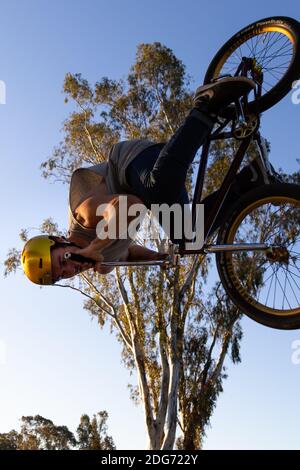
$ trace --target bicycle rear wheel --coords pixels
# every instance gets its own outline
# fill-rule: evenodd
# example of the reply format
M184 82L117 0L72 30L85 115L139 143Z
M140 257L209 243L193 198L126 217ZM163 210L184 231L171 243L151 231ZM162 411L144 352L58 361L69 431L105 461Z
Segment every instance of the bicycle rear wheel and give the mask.
M231 215L219 231L217 244L256 243L270 244L271 249L266 251L221 252L216 255L217 266L220 278L226 291L234 303L248 316L261 324L278 329L293 329L300 328L300 193L298 184L278 184L264 185L249 192L238 201Z
M300 23L292 18L279 16L259 20L244 28L227 41L215 56L209 66L204 79L204 84L208 83L222 75L243 75L255 80L261 90L260 96L255 96L253 92L249 95L249 112L260 113L272 107L284 97L290 90L294 81L300 77ZM238 69L242 60L246 64L242 71Z

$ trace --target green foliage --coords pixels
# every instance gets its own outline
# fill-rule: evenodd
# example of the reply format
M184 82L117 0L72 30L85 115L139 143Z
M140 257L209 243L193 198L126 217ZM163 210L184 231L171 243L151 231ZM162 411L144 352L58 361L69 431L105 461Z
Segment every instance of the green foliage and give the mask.
M107 423L108 415L106 411L102 411L94 415L92 419L87 415L82 415L77 431L78 441L77 440L79 450L115 450L116 448L112 437L107 435Z
M73 435L66 426L57 426L50 420L39 415L34 416L29 416L20 418L22 423L19 438L19 450L59 450L72 449L76 444L76 440Z
M17 450L18 448L18 440L19 434L14 430L13 430L8 433L6 433L0 434L0 450Z
M5 269L4 272L4 276L7 277L10 273L15 273L17 269L18 269L21 263L20 260L21 255L21 251L16 249L17 248L13 248L8 251L7 256L4 262Z
M21 419L21 428L19 433L13 430L8 433L0 434L0 450L91 450L115 450L116 448L112 437L107 435L108 430L107 426L108 412L102 411L93 416L91 421L88 415L82 415L77 431L78 439L75 438L73 433L65 426L57 426L50 420L39 415L33 416L23 416Z
M127 78L127 82L114 80L104 77L92 87L80 74L66 74L63 90L66 96L66 103L71 100L77 104L78 110L72 112L69 118L65 121L63 129L64 133L63 141L55 149L52 156L41 165L42 173L45 178L51 178L57 181L69 182L70 176L75 169L85 163L93 164L106 159L112 145L122 139L146 138L158 141L165 141L181 122L192 102L191 93L186 88L189 83L183 64L175 56L172 51L159 43L152 44L142 44L138 46L136 61Z

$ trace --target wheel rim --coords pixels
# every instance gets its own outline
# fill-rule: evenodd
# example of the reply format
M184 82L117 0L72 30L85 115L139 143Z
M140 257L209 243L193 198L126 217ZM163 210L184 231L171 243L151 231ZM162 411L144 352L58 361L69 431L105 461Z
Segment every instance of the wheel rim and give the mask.
M267 252L225 253L227 273L231 283L242 297L254 307L267 314L279 316L292 316L300 313L300 202L292 198L275 196L262 199L252 204L240 213L228 232L227 243L255 242L272 244L283 247L288 256L281 256L270 259Z
M221 58L216 67L212 78L216 78L222 75L234 75L242 58L247 57L255 60L255 66L257 70L263 72L262 94L260 99L270 93L273 88L280 82L287 73L293 61L296 50L296 45L294 37L289 30L281 26L260 26L241 36L241 39L236 41ZM254 95L252 91L249 97L249 101L254 100ZM254 79L253 74L248 73L249 78Z

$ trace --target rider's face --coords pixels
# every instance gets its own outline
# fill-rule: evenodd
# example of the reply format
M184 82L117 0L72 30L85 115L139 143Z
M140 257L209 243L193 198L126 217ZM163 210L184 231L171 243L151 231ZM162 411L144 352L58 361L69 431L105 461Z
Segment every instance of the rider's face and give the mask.
M92 264L75 262L69 259L66 260L63 255L68 252L73 252L74 250L72 246L67 246L65 247L56 247L51 250L52 270L52 274L55 281L62 279L66 279L74 276L79 273L91 268Z

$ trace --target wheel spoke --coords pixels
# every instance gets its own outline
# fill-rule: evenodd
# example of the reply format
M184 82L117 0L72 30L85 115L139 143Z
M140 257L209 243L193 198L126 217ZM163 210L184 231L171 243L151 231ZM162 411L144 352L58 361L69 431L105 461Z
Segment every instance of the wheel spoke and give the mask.
M292 275L300 279L300 275L297 274L293 272L289 269L284 267L285 266L281 266L286 270ZM299 289L300 289L298 285L297 285Z
M286 73L293 56L293 44L286 34L275 31L271 31L257 34L251 37L235 49L224 63L222 69L221 74L225 74L234 75L237 70L239 65L242 61L243 56L255 59L264 72L262 87L263 94L267 94L283 77Z
M273 77L278 81L283 75L282 73L280 77L276 77L273 71L271 72L272 71L268 71L269 74L273 76L271 77ZM276 72L279 73L281 72Z
M290 309L292 309L292 307L290 305L288 298L286 296L279 279L278 278L277 273L279 268L278 266L275 272L276 280L277 280L280 287L284 296L285 296ZM275 305L273 304L273 309L275 309ZM275 304L275 294L274 296L274 302Z
M292 258L292 260L296 268L299 272L300 274L300 269L299 268L296 264Z
M300 290L300 288L298 284L295 280L293 276L295 276L299 278L300 278L300 276L299 276L293 272L289 269L284 266L281 267L288 272L292 278L294 282L295 283L298 290Z
M289 57L291 58L293 53L293 49L291 45L291 47L286 45L287 46L282 47L279 49L273 52L268 55L264 56L262 60L259 57L258 59L262 66L265 67L273 61L275 65L276 61L277 59L277 63L280 59L286 60L285 58Z
M297 249L299 245L300 235L295 227L298 220L297 212L299 208L298 202L294 203L283 198L279 201L278 199L263 200L262 204L255 207L243 217L236 229L234 237L229 243L265 243L282 246L289 252L289 264L285 264L281 259L270 260L263 251L255 251L246 253L233 253L230 259L233 267L233 272L236 279L235 285L241 285L241 290L250 294L258 305L264 306L268 311L279 310L287 315L290 310L300 309L300 253ZM295 248L290 251L289 247Z
M288 272L286 271L285 279L284 290L285 291L286 291L286 287L287 277ZM284 310L284 303L285 297L283 297L282 306L282 310Z
M277 278L276 271L276 267L274 271L274 267L272 266L271 266L274 274L275 274L275 286L274 290L273 303L273 309L275 308L275 304L276 290Z
M289 279L288 280L288 281L290 285L292 291L295 297L297 305L299 305L299 301L295 293L292 285Z
M275 52L277 53L285 48L289 45L291 45L289 39L286 38L285 42L281 45L281 47ZM271 52L271 48L282 39L283 39L283 36L281 34L274 42L270 47L269 49ZM262 55L257 55L258 59L261 60L262 56ZM260 51L260 54L264 53L265 51L265 47L264 49Z
M267 53L269 43L271 38L269 37L271 36L269 36L267 44L265 50L264 55L261 61L262 63L263 61L264 60Z
M269 48L271 49L274 45L282 39L282 35L279 34L277 37L275 35L275 39L274 41L270 46ZM267 48L266 44L259 52L259 54L257 54L257 56L260 60L261 57L261 54L263 54Z
M266 305L268 304L268 300L270 292L274 277L273 274L271 275L272 277L270 285L267 296L265 303Z

